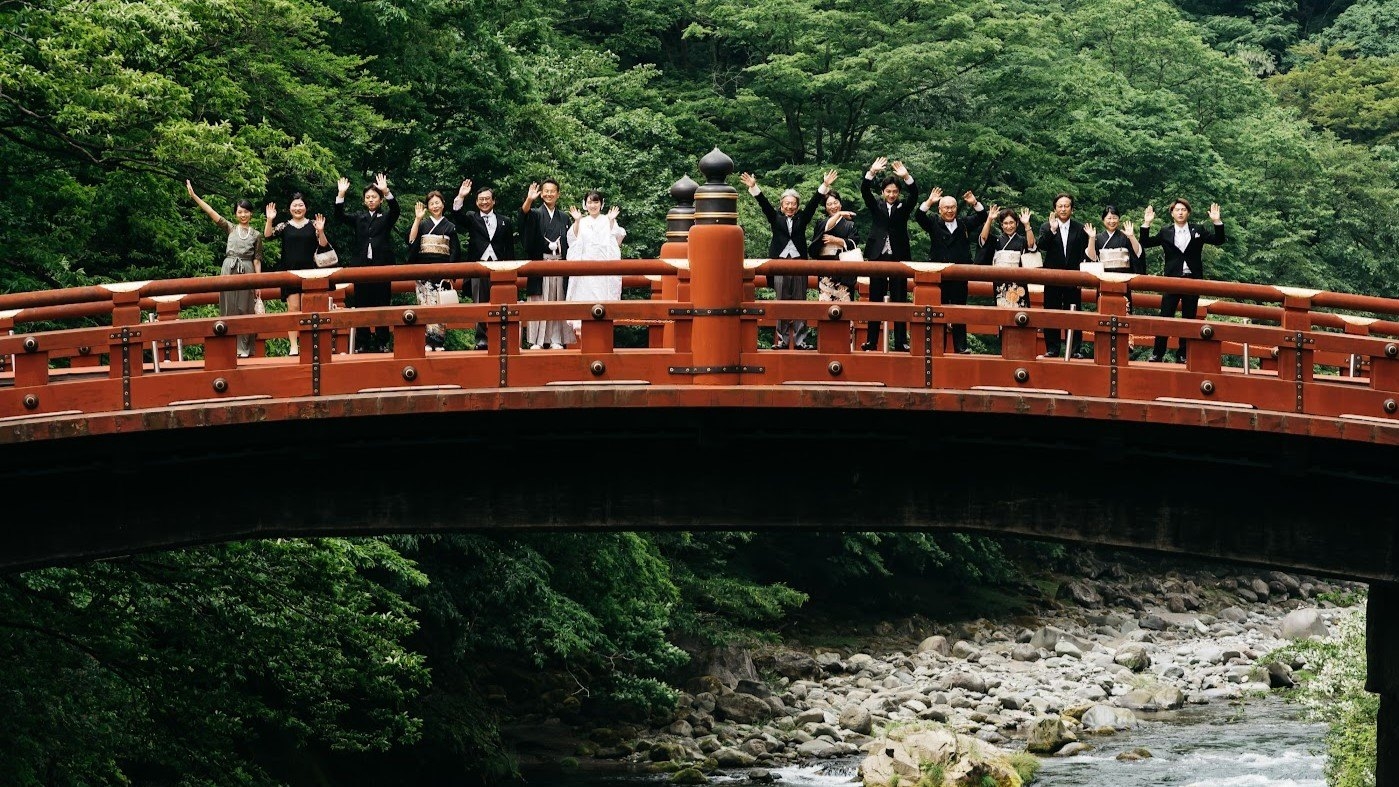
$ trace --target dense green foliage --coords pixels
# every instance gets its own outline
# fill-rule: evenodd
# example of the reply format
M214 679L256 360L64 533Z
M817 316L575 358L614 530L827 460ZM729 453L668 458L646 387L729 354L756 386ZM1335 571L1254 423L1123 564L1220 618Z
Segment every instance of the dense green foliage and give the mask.
M1310 674L1295 695L1307 708L1311 717L1329 724L1326 740L1328 750L1327 775L1328 784L1334 787L1376 787L1376 728L1380 696L1366 692L1365 610L1362 598L1349 616L1342 618L1337 635L1325 642L1308 639L1299 641L1270 656L1274 658L1302 657Z
M1275 0L1019 0L867 3L854 0L599 0L586 4L429 0L275 0L253 5L222 0L0 2L0 183L7 197L0 292L212 272L222 244L182 191L187 177L222 211L238 198L285 204L291 191L306 191L311 212L330 213L334 179L386 171L403 201L466 179L499 186L501 210L513 209L530 180L558 176L567 203L598 187L622 207L631 256L658 250L670 184L717 144L769 188L813 189L825 168L838 167L846 196L875 155L902 157L922 184L1045 213L1056 191L1073 191L1087 220L1110 202L1132 215L1177 196L1223 204L1231 241L1210 258L1213 276L1394 295L1399 226L1399 0L1288 3ZM856 598L897 613L919 611L910 578L981 585L1014 579L1021 554L985 537L855 533L406 538L232 545L11 576L0 591L0 639L13 667L0 677L0 771L28 783L254 784L313 781L329 769L348 782L383 783L408 762L449 779L497 780L512 771L497 729L498 701L535 699L579 713L640 719L666 704L686 645L768 632L809 599ZM768 240L752 200L739 202L754 257Z

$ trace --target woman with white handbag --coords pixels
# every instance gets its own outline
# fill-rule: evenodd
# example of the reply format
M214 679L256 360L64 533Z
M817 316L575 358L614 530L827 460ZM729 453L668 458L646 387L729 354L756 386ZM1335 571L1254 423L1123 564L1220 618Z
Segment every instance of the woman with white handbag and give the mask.
M863 260L853 220L854 212L845 209L837 191L830 189L825 196L825 219L814 222L814 230L809 249L813 259L853 261ZM818 284L818 299L822 301L854 301L856 293L856 276L820 277Z
M325 217L318 214L314 221L308 220L306 203L302 194L298 192L292 195L288 207L290 219L273 225L278 212L276 203L267 203L265 210L265 223L263 234L265 239L279 238L281 242L280 261L277 270L303 270L317 267L317 257L332 250L324 231ZM301 296L299 287L282 287L281 296L286 303L289 312L301 311ZM290 356L299 355L299 334L291 330L288 334Z
M1002 210L996 205L991 205L978 240L980 248L978 264L987 264L997 267L1021 268L1024 255L1036 253L1037 249L1034 232L1029 223L1031 212L1024 207L1018 216L1011 209ZM1028 285L1020 282L997 282L996 287L996 306L1003 308L1023 308L1029 306ZM993 236L993 226L1000 230Z
M413 264L452 262L461 258L458 229L453 222L445 218L445 200L440 192L433 190L426 195L426 204L419 202L414 205L415 218L407 236L408 246L408 263ZM419 305L438 305L442 303L444 290L451 291L451 281L436 283L420 279L415 286ZM441 351L445 349L446 328L443 323L431 323L426 326L426 350L431 351Z

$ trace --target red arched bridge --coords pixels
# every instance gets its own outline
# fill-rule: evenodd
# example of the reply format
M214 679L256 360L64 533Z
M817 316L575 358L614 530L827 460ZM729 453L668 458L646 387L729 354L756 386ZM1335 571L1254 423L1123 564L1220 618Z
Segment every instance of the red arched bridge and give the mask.
M0 296L0 471L13 509L36 513L14 518L0 543L0 570L241 537L516 528L948 528L1179 552L1387 582L1399 579L1399 411L1399 300L1265 285L1112 274L918 263L746 260L726 171L711 162L692 209L672 210L662 260L548 261L387 266L126 283ZM769 301L755 295L768 276L897 275L912 280L910 303ZM489 278L489 303L333 309L357 283L445 279ZM651 297L606 303L518 302L522 276L624 274ZM975 301L1001 280L1082 288L1084 311L943 304L943 284L969 281ZM182 309L249 287L301 289L302 312L182 319ZM563 350L521 350L522 326L531 320L581 320L579 344ZM819 331L814 352L761 350L759 330L781 319L804 319ZM425 329L433 322L463 328L484 323L488 350L426 352ZM910 350L861 352L854 337L866 321L908 322ZM238 357L236 336L283 337L299 333L299 357ZM1092 344L1091 359L1042 358L1044 329L1072 331ZM1195 321L1154 316L1161 292L1200 295L1205 314ZM1131 360L1155 335L1190 340L1183 364ZM391 330L392 353L351 354L351 331ZM954 324L967 324L991 351L969 355L949 351ZM616 326L641 326L649 338L645 347L616 347ZM40 331L78 318L98 326Z

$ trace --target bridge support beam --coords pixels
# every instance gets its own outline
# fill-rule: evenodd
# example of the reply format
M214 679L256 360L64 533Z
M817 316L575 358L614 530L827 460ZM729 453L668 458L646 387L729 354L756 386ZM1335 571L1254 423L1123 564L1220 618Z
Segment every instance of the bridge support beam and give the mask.
M688 238L690 294L694 307L692 338L693 380L696 385L735 385L740 382L743 321L740 312L744 297L744 233L737 223L737 191L724 182L734 169L732 160L716 148L698 163L708 182L696 189L694 222Z
M1377 723L1376 785L1399 784L1399 631L1394 624L1399 618L1399 583L1379 582L1371 584L1367 605L1366 649L1367 653L1367 691L1381 695Z

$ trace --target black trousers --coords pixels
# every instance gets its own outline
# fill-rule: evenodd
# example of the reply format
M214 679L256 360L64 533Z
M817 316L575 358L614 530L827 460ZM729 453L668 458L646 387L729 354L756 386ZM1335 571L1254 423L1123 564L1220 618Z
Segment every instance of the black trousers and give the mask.
M391 300L391 284L387 282L361 283L355 284L354 300L353 305L358 308L380 307L389 305ZM385 326L378 326L371 330L361 329L356 331L356 352L376 352L388 350L390 341L390 330Z
M943 303L951 305L966 305L968 298L968 283L963 281L944 281L941 286L942 298ZM952 335L954 351L961 354L967 347L967 328L965 324L954 324L950 326Z
M1044 292L1045 308L1050 309L1067 310L1071 307L1077 308L1081 307L1081 291L1076 287L1047 286ZM1049 354L1056 355L1062 354L1062 332L1057 329L1044 328L1044 333L1046 349ZM1081 348L1081 336L1080 341L1076 343L1074 350Z
M883 302L886 293L891 303L907 303L908 281L905 277L871 277L870 290L870 300L873 304ZM907 342L907 323L899 322L894 324L893 331L895 348L902 348ZM880 321L869 321L867 325L867 343L875 344L878 336Z
M1198 304L1198 296L1167 293L1162 295L1161 317L1174 317L1178 306L1183 318L1192 319L1197 318ZM1168 345L1168 337L1157 336L1155 340L1153 357L1158 358L1163 357ZM1187 341L1182 337L1179 341L1178 357L1185 358Z
M471 282L472 299L474 303L487 303L490 299L490 291L491 287L489 278L473 278ZM475 348L480 349L485 349L487 340L486 328L485 323L477 323L475 327Z

